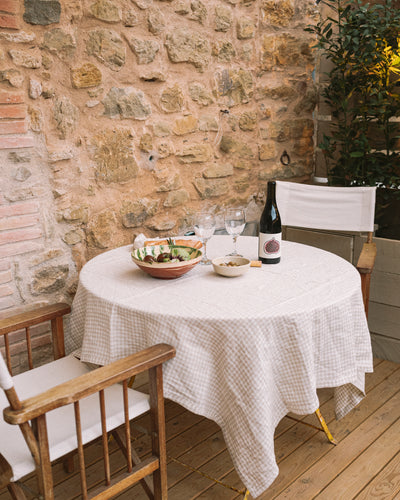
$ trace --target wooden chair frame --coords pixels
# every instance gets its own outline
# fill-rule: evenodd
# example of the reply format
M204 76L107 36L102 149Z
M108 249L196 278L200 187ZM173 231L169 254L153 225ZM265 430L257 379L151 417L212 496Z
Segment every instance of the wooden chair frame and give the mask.
M140 480L149 499L160 500L167 500L166 449L165 422L162 373L162 363L175 356L175 348L165 344L158 344L52 388L34 397L20 401L14 387L4 391L11 406L4 410L4 418L9 424L19 425L36 464L39 491L45 500L54 500L53 484L45 413L69 404L74 404L75 420L77 433L79 466L81 478L82 498L108 499L113 497ZM102 427L105 484L91 491L89 496L86 480L79 401L98 392ZM139 459L132 449L128 410L128 379L144 371L149 371L150 414L152 450L152 455L139 463ZM108 453L108 436L106 428L106 412L104 398L104 390L111 385L122 383L123 402L125 419L123 439L118 431L113 431L114 437L123 450L126 458L126 471L112 478ZM62 315L71 311L67 304L58 304L18 315L0 321L0 335L6 335L23 327L28 329L27 338L28 351L31 351L29 327L47 320L52 322L53 341L55 341L54 355L56 359L64 354L64 346L62 324ZM13 500L20 500L25 498L24 492L17 483L10 482L12 472L5 459L0 454L0 487L7 485ZM8 337L5 339L7 365L11 364ZM144 478L153 473L153 489ZM30 367L32 364L32 352L28 355Z

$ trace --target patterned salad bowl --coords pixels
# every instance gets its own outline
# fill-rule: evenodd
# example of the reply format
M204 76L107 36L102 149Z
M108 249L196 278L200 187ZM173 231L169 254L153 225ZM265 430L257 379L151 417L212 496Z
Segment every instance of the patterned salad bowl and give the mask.
M163 279L174 279L183 275L189 271L201 261L202 257L202 253L199 249L188 246L174 244L173 243L160 245L149 245L133 250L131 255L134 263L143 271L153 277Z

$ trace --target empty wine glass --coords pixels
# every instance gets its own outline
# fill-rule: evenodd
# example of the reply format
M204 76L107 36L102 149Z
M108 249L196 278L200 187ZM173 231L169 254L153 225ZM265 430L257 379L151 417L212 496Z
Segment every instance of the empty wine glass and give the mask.
M237 251L237 240L238 236L242 233L245 227L245 213L243 209L235 208L230 208L225 211L224 219L226 231L233 237L234 251L227 255L234 256L240 256Z
M202 212L196 215L195 221L194 228L195 233L201 240L203 244L203 257L200 264L204 264L208 265L211 264L211 260L207 256L207 247L206 249L207 242L211 237L213 235L216 228L216 223L215 216L211 213L206 212Z

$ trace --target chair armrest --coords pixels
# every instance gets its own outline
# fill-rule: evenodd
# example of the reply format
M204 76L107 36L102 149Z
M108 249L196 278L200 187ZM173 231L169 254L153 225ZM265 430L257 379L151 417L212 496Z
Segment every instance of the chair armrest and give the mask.
M65 303L58 303L41 307L28 311L23 312L1 319L0 320L0 335L9 333L54 319L62 316L71 312L71 307Z
M367 242L363 244L362 250L360 255L356 266L358 270L361 274L368 274L372 273L377 253L376 244L372 242Z
M167 344L158 344L104 366L52 388L34 397L22 401L22 410L13 410L9 407L4 410L4 419L11 424L21 424L59 407L70 404L119 382L159 365L175 356L175 348Z

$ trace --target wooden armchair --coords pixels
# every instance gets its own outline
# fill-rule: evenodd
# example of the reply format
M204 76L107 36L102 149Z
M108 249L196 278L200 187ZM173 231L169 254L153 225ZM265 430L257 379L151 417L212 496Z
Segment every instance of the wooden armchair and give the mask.
M57 304L0 320L0 335L5 339L6 363L0 354L0 383L5 395L0 394L0 406L3 410L4 420L0 418L0 488L6 486L14 500L26 499L20 479L36 470L39 491L45 500L54 498L51 462L77 449L80 470L82 498L104 499L113 497L139 481L150 499L167 499L165 426L162 375L162 363L175 356L174 348L165 344L159 344L105 366L92 371L72 355L64 357L64 343L62 323L62 316L71 310L67 304ZM55 361L33 369L30 330L30 326L50 320L52 325L53 349ZM146 412L150 411L151 423L152 455L141 462L131 446L130 420ZM84 445L100 437L102 441L104 464L104 484L91 489L87 485L85 470ZM10 375L11 361L9 335L25 327L30 371L14 376ZM108 447L108 432L113 433L126 458L126 468L114 476L111 471ZM128 381L132 377L145 370L149 371L149 396L129 388ZM153 473L153 485L147 479Z

